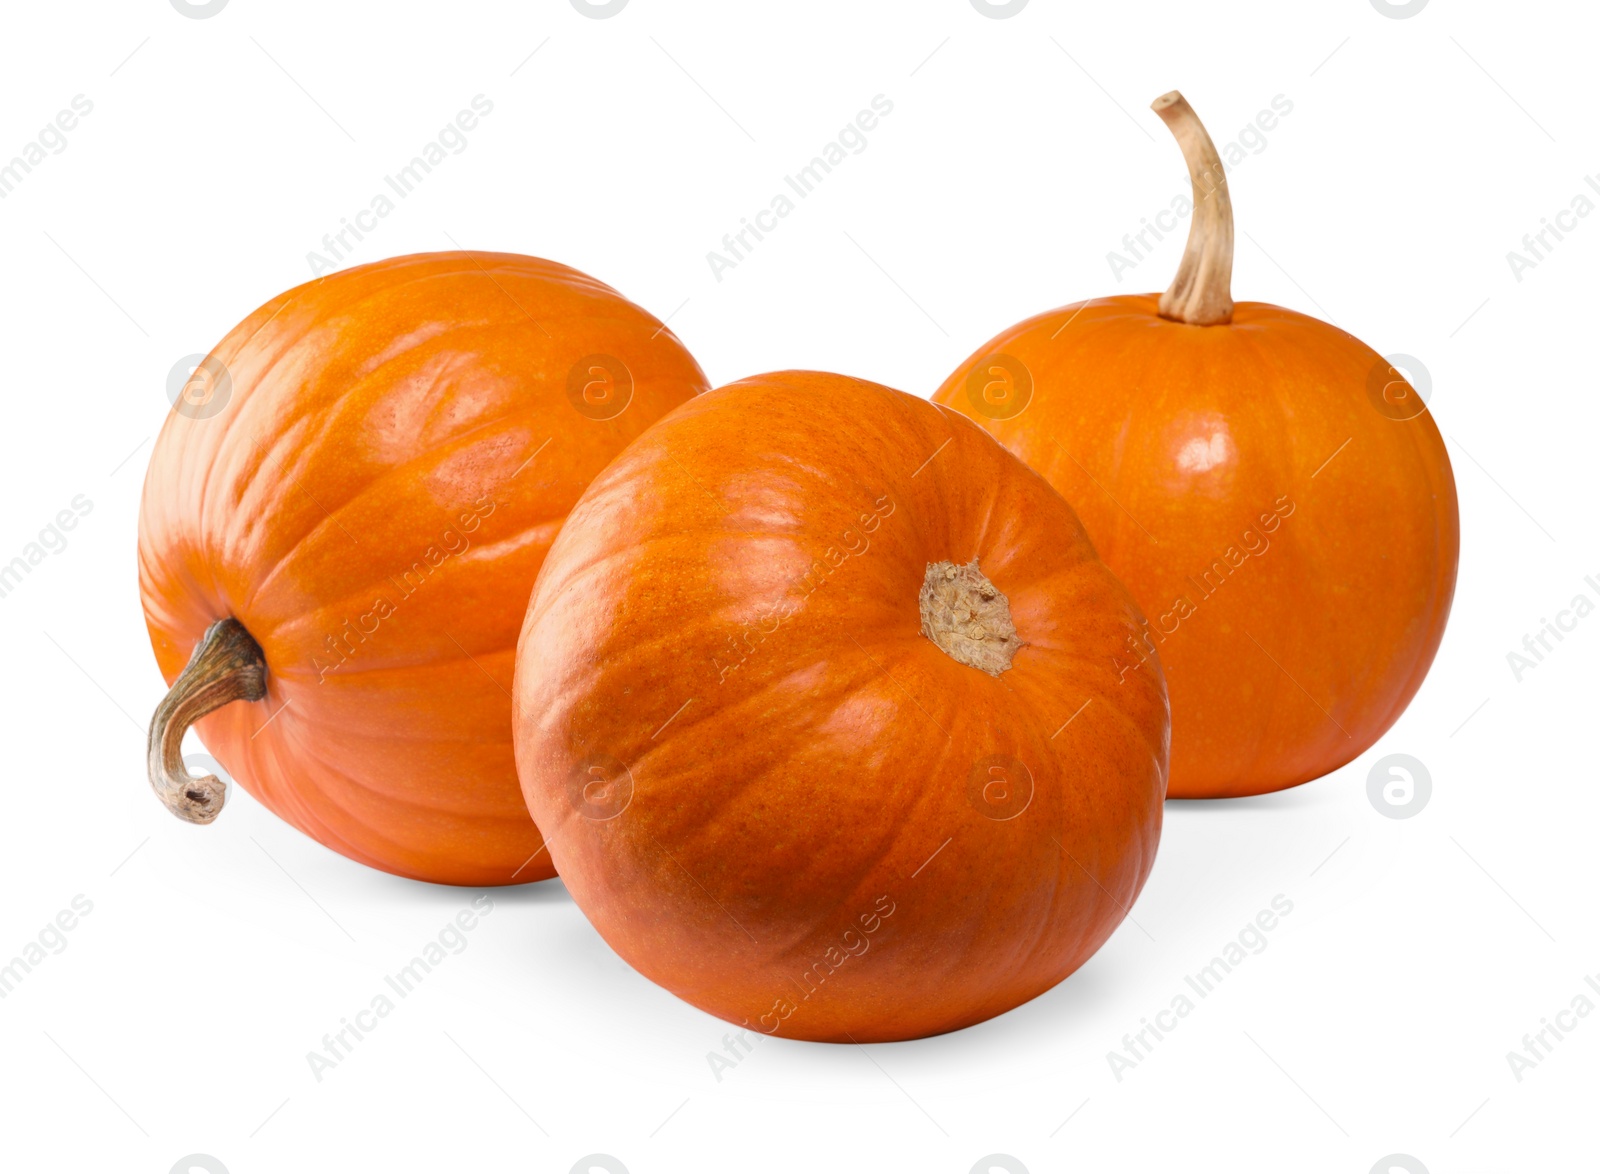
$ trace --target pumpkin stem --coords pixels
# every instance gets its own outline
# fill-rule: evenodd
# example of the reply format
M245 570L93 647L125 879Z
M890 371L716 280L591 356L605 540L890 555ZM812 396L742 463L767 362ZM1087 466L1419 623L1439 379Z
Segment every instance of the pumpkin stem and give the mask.
M1010 611L1008 598L980 571L976 557L970 564L958 565L948 561L928 564L919 596L922 632L954 660L997 677L1008 668L1021 645Z
M189 662L155 711L149 731L147 766L150 782L158 797L173 814L190 823L208 824L218 816L225 802L225 786L215 775L190 776L180 754L184 734L198 719L236 700L259 701L266 696L266 663L260 646L237 620L229 618L211 624L194 650Z
M1225 169L1211 139L1197 115L1177 90L1158 97L1150 107L1161 117L1178 142L1188 168L1192 185L1194 212L1184 253L1174 280L1158 302L1161 316L1188 324L1207 325L1230 322L1233 308L1230 288L1234 248L1233 217Z

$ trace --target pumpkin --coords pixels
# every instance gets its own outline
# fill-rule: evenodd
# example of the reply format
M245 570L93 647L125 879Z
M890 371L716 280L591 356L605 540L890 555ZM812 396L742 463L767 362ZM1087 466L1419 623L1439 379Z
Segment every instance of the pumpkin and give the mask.
M1332 325L1279 306L1231 300L1233 222L1227 178L1212 142L1188 103L1174 91L1153 104L1181 145L1192 177L1194 217L1177 277L1166 294L1105 297L1044 313L1001 332L968 358L939 389L934 399L972 417L1074 503L1098 551L1143 606L1151 627L1116 654L1120 673L1159 653L1168 678L1173 724L1169 795L1185 799L1267 793L1319 777L1362 754L1397 719L1421 684L1442 637L1454 589L1459 547L1457 500L1446 446L1418 393L1384 357Z
M475 886L541 879L554 873L520 795L511 745L511 672L516 636L537 571L566 514L595 473L653 420L706 387L697 364L662 323L599 282L557 263L508 254L464 251L400 257L322 277L276 297L235 327L203 362L170 413L155 446L143 493L138 548L141 597L155 656L170 689L149 729L149 781L177 816L195 824L215 820L227 793L216 776L191 777L182 763L181 739L192 725L229 775L282 819L351 859L414 879Z
M518 648L514 713L518 766L528 803L571 894L610 945L639 971L698 1007L755 1031L817 1041L897 1040L948 1031L997 1015L1051 988L1086 960L1122 920L1151 868L1161 824L1168 731L1165 687L1155 658L1119 681L1111 662L1142 622L1131 597L1095 555L1066 501L962 416L881 385L830 374L785 371L736 382L683 405L636 440L584 493L541 570Z

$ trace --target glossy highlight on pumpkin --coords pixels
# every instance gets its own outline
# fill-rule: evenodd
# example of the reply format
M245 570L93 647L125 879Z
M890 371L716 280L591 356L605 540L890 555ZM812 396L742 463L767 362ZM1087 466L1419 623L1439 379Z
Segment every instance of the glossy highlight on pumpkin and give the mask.
M549 877L554 868L519 793L510 738L512 663L519 622L542 560L571 506L595 474L649 423L706 388L698 365L659 321L594 279L554 262L504 253L454 252L400 257L323 277L278 296L245 319L206 358L204 388L179 400L157 440L145 485L139 528L139 585L157 664L171 685L212 626L234 620L232 656L264 660L265 691L237 688L196 725L203 742L241 786L293 826L352 859L408 877L464 885L497 885ZM168 804L198 823L216 816L197 790L177 787Z
M587 490L546 558L518 647L515 718L517 758L526 796L570 892L607 941L638 970L697 1006L749 1029L794 1038L843 1042L904 1039L950 1031L1002 1013L1053 987L1088 959L1123 919L1153 865L1161 821L1168 740L1166 695L1157 658L1119 679L1112 660L1143 622L1127 592L1095 555L1069 505L1042 480L960 415L874 383L810 371L747 378L686 403L640 437Z

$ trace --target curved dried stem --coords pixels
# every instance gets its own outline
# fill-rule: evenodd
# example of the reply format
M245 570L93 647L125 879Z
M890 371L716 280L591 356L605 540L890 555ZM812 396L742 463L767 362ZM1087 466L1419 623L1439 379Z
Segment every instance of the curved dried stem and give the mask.
M1163 317L1199 326L1230 322L1233 308L1230 286L1234 247L1233 217L1225 170L1214 144L1197 115L1177 90L1155 99L1151 108L1163 119L1182 150L1192 182L1194 211L1185 251L1172 284L1160 299L1159 312Z
M149 731L147 766L150 783L165 806L177 817L196 824L208 824L218 816L225 802L225 786L215 775L191 776L183 763L181 750L184 734L198 719L236 700L258 701L266 697L266 666L261 647L237 620L230 618L213 623L198 643L189 662L156 710Z

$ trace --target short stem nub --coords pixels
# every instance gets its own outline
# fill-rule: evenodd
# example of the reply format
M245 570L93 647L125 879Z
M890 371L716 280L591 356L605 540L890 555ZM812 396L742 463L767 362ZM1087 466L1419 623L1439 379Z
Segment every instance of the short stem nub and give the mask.
M962 566L949 561L928 564L919 597L922 633L956 661L997 677L1010 668L1014 657L1022 645L1011 616L1008 598L980 571L976 558Z
M1197 115L1179 92L1174 90L1153 101L1152 109L1163 119L1182 150L1191 179L1194 211L1184 253L1175 279L1160 299L1159 312L1163 317L1198 326L1226 323L1232 318L1231 275L1234 249L1233 216L1225 169L1214 144Z
M215 775L190 776L182 760L183 735L198 719L236 700L259 701L266 696L266 663L260 646L238 620L230 618L211 624L195 648L189 662L156 710L149 731L147 766L151 785L165 806L178 817L194 824L208 824L216 818L225 803L225 786Z

